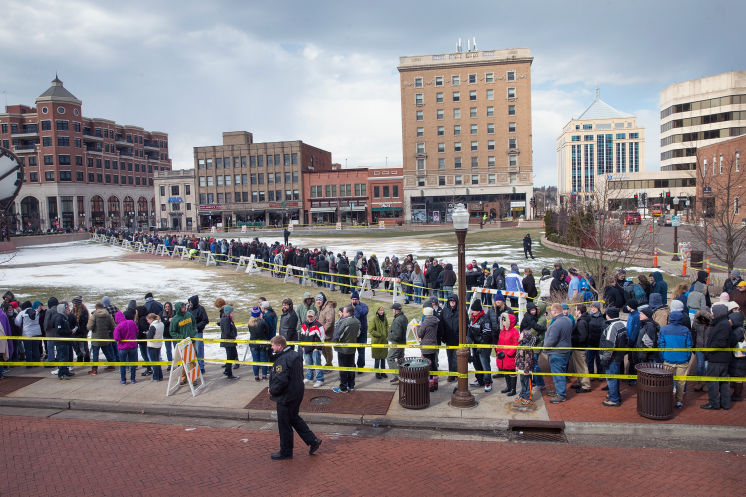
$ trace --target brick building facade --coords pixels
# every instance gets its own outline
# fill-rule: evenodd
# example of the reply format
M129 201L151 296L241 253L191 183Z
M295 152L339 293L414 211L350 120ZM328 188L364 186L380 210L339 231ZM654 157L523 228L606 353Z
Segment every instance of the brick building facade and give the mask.
M731 216L731 222L746 222L746 211L743 206L746 201L746 176L742 157L746 152L746 135L699 147L697 154L697 196L699 208L698 216L704 215L709 217L720 214Z
M168 135L162 132L147 131L140 127L120 124L107 119L83 117L82 102L65 88L59 78L54 78L51 87L35 100L36 107L10 104L0 116L0 144L15 153L24 163L24 183L13 207L17 229L45 230L51 228L76 229L80 227L125 226L145 228L154 223L153 172L171 170L168 148Z

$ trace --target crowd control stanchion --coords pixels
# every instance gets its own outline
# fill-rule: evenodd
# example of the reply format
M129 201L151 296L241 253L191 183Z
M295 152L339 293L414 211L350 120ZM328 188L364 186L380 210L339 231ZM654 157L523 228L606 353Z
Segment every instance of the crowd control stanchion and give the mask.
M393 285L392 300L392 304L398 302L405 301L406 297L402 289L400 280L397 278L390 278L390 281L393 281L394 287Z
M358 291L360 298L368 298L372 297L371 276L366 274L364 275L362 283Z
M126 249L133 250L131 242L129 240L125 240L123 243L122 247Z
M180 382L182 375L186 375L186 380L194 397L203 390L206 384L198 364L194 344L190 338L186 338L176 344L174 351L167 391L167 396L171 395L177 391L181 384Z
M174 247L171 253L171 258L179 256L178 257L182 260L187 253L186 247L178 245Z
M246 256L240 256L238 262L237 262L235 271L238 272L240 268L244 265L248 266L249 260L250 258ZM253 258L253 254L251 257Z
M659 267L658 260L658 251L657 246L655 249L654 247L653 262L653 267L657 268Z
M213 264L217 266L218 264L217 259L216 261L215 255L211 252L209 252L207 256L206 263L205 265L208 266L212 263Z

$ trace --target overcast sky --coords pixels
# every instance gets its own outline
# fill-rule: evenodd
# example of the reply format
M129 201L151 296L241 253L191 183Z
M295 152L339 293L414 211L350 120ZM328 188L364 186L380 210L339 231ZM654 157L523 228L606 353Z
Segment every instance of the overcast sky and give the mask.
M174 168L193 167L192 147L219 144L223 130L252 131L255 141L300 140L330 151L335 162L355 166L402 163L398 61L400 56L453 52L458 38L476 37L479 50L530 47L533 56L532 83L534 172L536 185L556 184L555 141L565 124L592 103L595 87L600 86L602 99L619 110L633 114L646 130L646 169L659 170L659 92L671 83L746 68L743 48L746 1L553 1L400 1L355 2L345 1L207 2L132 1L119 2L4 0L0 9L0 90L8 104L32 104L58 72L67 89L83 101L83 114L169 133Z

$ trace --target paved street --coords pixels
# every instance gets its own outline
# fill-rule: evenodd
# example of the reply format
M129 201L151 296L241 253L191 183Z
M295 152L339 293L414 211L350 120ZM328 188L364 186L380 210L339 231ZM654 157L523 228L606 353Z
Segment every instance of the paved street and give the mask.
M383 495L636 495L734 495L742 493L746 454L715 450L649 449L560 444L544 444L375 436L352 433L334 434L315 427L324 442L317 456L308 456L305 447L296 446L294 461L271 462L268 455L278 447L277 433L270 429L216 428L202 426L0 415L0 434L4 455L1 467L0 495L16 496L103 495L109 496L190 495L317 495L322 496Z

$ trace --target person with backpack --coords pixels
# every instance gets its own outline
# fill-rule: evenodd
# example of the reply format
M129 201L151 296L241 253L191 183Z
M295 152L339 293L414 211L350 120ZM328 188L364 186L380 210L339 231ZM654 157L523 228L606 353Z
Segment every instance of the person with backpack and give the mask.
M658 348L665 349L688 349L692 348L692 337L688 329L681 324L682 311L672 311L669 318L669 324L660 328L658 339ZM689 368L689 363L691 356L691 352L686 350L665 350L662 352L663 364L672 368L675 376L685 377ZM676 396L676 407L679 408L683 407L683 400L686 382L685 380L675 380Z
M540 299L546 302L551 299L551 290L554 279L551 275L549 269L543 268L541 273L542 275L539 282L539 295Z
M598 302L594 302L590 305L589 312L589 334L587 343L589 348L598 348L601 336L606 325L606 320L604 316L601 312L601 304ZM603 372L600 362L599 350L586 350L586 362L588 372L594 374L602 374ZM601 380L598 378L591 378L591 382Z
M573 348L571 355L571 363L574 371L580 375L576 383L573 387L577 393L587 393L591 392L591 383L588 375L588 367L585 355L590 333L590 318L585 305L579 304L575 309L576 322L572 332L571 341Z
M607 325L601 337L599 345L602 348L608 349L627 348L628 341L625 324L619 318L619 308L609 307L606 311ZM606 374L611 375L616 375L620 374L626 352L614 350L602 350L600 354L600 360ZM615 378L607 378L608 397L602 404L606 406L613 406L617 407L621 406L622 401L619 389L619 380Z
M639 315L641 326L634 348L640 349L636 352L636 364L651 362L660 362L658 352L654 351L648 351L645 349L656 348L658 340L659 327L653 318L653 309L649 306L643 306L639 311Z
M524 291L519 273L517 264L513 263L511 266L510 273L506 276L505 281L506 291L513 292L518 292L523 293ZM512 307L518 307L518 297L510 297L510 302Z
M662 301L662 305L667 305L667 300L668 286L664 279L662 275L658 270L650 274L650 280L652 287L649 294L658 293L661 297Z
M712 314L713 318L711 326L707 334L706 348L720 349L732 347L731 341L732 327L728 318L728 310L726 306L721 304L712 305ZM708 402L699 407L706 410L731 409L730 388L728 381L709 381L708 386ZM706 376L713 377L727 377L730 358L734 352L717 350L704 353L707 363Z
M17 314L14 321L17 327L21 329L22 336L27 337L38 337L42 336L42 332L40 324L40 315L32 305L31 301L24 301L21 306L22 311ZM24 347L26 351L26 362L39 362L41 355L40 341L33 340L29 340L24 343Z
M628 313L626 324L626 328L627 336L629 341L630 347L635 347L641 326L640 321L640 315L637 303L635 299L632 299L627 302L626 310ZM637 357L635 352L630 352L628 355L628 374L632 375L636 375L635 365L637 364ZM630 385L636 385L636 380L628 380Z

